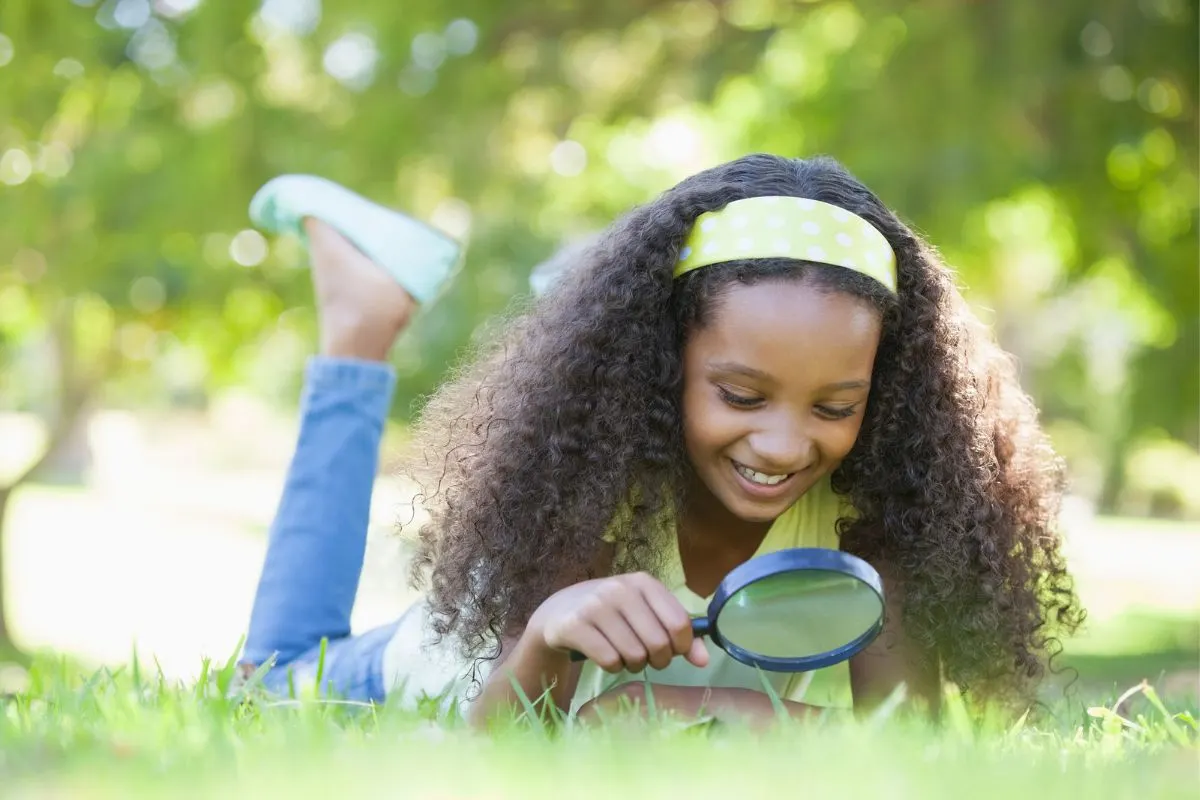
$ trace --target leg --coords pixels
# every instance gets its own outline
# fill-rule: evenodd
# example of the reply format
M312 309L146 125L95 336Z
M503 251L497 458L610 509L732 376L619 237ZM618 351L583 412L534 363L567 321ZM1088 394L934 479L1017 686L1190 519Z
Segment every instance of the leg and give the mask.
M329 227L307 219L321 337L321 356L309 363L302 406L300 435L274 522L247 635L243 664L258 665L274 657L278 666L312 660L322 639L329 639L327 674L349 678L372 660L373 646L386 639L382 629L350 641L349 621L364 557L371 492L377 471L380 439L394 384L394 373L382 361L414 309L414 301L404 290ZM374 693L363 675L353 681L335 681L349 688Z
M371 494L377 471L380 439L394 384L393 372L381 364L343 359L315 358L307 366L299 437L274 520L247 636L244 660L257 665L274 655L278 664L286 664L318 644L322 638L336 639L347 636L366 545Z

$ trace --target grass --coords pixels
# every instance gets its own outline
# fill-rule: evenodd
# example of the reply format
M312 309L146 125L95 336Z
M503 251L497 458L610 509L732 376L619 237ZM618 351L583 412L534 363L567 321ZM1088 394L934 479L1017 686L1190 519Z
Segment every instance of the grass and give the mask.
M947 693L945 718L939 727L886 710L871 719L854 722L835 718L785 725L765 736L734 729L697 728L665 716L619 715L598 726L551 729L523 716L487 734L473 732L454 719L435 720L433 710L400 711L310 699L280 702L248 689L231 691L232 664L205 667L203 680L189 684L168 681L134 666L86 672L62 658L42 658L33 663L25 690L4 700L0 721L0 796L81 798L273 796L502 797L606 797L618 795L753 798L800 790L808 796L965 797L1195 797L1199 787L1200 735L1195 706L1169 708L1148 684L1139 684L1122 697L1096 698L1091 708L1066 702L1035 719L971 718L952 687ZM1127 711L1138 697L1141 711Z
M261 552L238 549L228 531L259 531L270 512L270 497L255 480L179 480L177 470L122 467L112 474L137 476L104 493L30 487L15 508L7 565L23 630L39 643L53 642L89 661L41 656L26 673L0 669L0 797L400 797L404 798L678 796L689 800L793 796L915 798L1200 797L1200 734L1196 730L1200 629L1194 574L1198 526L1137 520L1093 520L1076 553L1086 606L1099 608L1084 634L1070 641L1040 696L1043 705L1023 719L970 718L952 692L940 727L888 712L856 724L831 717L757 737L740 730L690 727L668 718L616 718L597 728L552 729L525 717L484 736L423 711L349 706L309 699L291 703L228 697L229 665L207 665L201 681L178 682L125 656L129 635L145 642L160 620L144 607L160 609L179 642L159 636L157 652L172 675L171 657L192 669L198 652L224 652L242 627ZM199 597L188 576L198 573L222 586Z

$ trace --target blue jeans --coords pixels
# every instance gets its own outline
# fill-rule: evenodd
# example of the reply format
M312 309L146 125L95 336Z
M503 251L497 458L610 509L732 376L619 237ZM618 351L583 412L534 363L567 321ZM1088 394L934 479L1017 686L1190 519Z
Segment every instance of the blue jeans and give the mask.
M384 652L401 620L352 637L350 619L364 561L372 490L378 468L381 437L395 386L395 374L388 365L373 362L315 357L307 364L299 436L273 523L241 662L260 666L273 657L276 662L263 681L268 689L287 693L291 671L297 688L315 679L322 639L327 639L320 689L347 699L382 702L387 693L382 666Z

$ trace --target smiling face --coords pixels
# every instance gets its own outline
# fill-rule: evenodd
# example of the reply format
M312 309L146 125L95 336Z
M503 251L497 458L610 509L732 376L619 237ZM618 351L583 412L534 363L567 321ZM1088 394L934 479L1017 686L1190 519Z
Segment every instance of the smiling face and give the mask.
M771 522L842 461L854 444L862 424L881 327L880 315L871 305L848 294L815 287L801 280L767 280L748 286L731 286L717 303L706 326L692 332L685 346L683 401L685 446L701 490L738 518L749 522Z

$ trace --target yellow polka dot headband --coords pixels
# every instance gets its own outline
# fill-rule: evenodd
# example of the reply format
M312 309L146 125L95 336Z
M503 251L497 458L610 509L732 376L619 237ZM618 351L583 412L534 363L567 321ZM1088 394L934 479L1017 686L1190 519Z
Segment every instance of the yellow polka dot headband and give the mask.
M733 201L720 210L703 214L697 220L682 250L674 273L676 277L704 266L736 260L762 258L790 258L849 268L876 279L894 293L897 289L896 262L895 254L884 236L866 220L837 206L806 198L764 196Z

